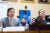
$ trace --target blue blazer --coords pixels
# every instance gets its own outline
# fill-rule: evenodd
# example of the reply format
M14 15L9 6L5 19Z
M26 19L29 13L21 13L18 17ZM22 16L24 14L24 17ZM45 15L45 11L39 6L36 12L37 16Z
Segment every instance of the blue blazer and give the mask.
M9 18L7 17L2 19L1 20L3 24L3 28L11 26L9 24ZM13 20L13 26L20 26L20 22L19 19L15 18Z

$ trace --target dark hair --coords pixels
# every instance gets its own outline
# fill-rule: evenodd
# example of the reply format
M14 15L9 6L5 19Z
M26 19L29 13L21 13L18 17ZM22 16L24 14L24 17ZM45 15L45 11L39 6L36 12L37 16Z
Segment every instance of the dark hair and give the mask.
M40 10L38 13L39 17L40 15Z
M8 15L9 17L8 12L13 9L16 10L13 8L8 8L7 13L7 17Z

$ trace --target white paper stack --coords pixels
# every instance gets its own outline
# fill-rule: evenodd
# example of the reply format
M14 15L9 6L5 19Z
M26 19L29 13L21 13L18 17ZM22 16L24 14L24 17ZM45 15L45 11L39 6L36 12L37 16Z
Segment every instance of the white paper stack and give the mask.
M46 23L49 24L50 24L50 22Z
M25 27L20 27L22 26L18 27L9 27L3 28L3 32L8 32L13 31L11 32L18 31L25 31Z
M0 31L2 31L2 27L0 25Z

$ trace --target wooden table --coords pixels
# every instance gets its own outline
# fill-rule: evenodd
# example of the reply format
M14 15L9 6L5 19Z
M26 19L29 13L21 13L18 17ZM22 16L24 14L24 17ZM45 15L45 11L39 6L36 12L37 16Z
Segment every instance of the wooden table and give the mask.
M33 24L35 25L30 25L29 28L31 30L50 30L50 24Z
M33 25L38 27L43 29L40 29L40 31L38 30L29 30L21 32L17 31L19 32L15 31L17 32L0 32L1 33L50 33L50 25L39 25L41 26L37 25ZM45 28L45 29L44 30L44 28ZM49 29L48 30L48 28L49 28Z
M18 32L0 32L1 33L39 33L37 30L30 30L30 31ZM50 30L41 30L40 33L46 33L50 33Z

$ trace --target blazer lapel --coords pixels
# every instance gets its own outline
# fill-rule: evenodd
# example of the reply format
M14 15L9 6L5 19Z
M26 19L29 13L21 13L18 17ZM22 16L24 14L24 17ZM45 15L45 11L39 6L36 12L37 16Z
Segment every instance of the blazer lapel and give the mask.
M7 16L5 22L6 22L6 26L9 26L9 18Z

